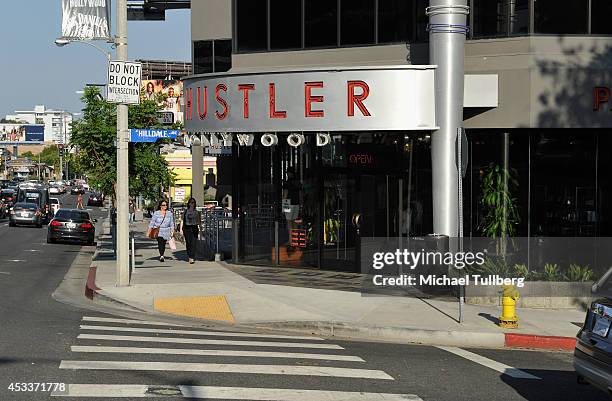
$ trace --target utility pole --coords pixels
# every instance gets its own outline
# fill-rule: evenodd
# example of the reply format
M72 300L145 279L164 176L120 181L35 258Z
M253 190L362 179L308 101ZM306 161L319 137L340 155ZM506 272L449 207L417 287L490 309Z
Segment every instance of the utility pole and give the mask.
M129 285L129 236L128 213L129 180L128 173L128 108L127 104L117 104L117 176L116 193L117 203L116 208L117 212L116 273L116 286L125 286ZM117 0L117 36L115 42L117 53L117 61L128 61L127 22L127 0Z

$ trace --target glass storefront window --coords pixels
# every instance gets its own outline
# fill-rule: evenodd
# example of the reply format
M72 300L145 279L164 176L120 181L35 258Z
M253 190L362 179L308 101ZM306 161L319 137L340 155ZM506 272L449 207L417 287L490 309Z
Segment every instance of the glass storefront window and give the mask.
M551 34L588 34L588 6L589 0L576 0L560 2L557 0L537 0L534 4L535 23L534 27L536 33Z
M378 0L378 39L379 43L395 43L408 41L412 36L412 28L416 19L414 14L416 2L403 0Z
M305 47L308 48L316 47L337 46L338 38L338 34L337 30L338 24L338 15L337 2L334 0L305 0Z
M376 13L374 0L341 0L340 7L340 24L341 30L340 39L341 45L354 45L375 44L375 23Z
M596 34L612 34L612 24L610 24L610 17L612 14L612 2L609 0L591 0L591 33Z
M267 0L235 0L236 12L236 29L237 51L259 51L268 49L267 38L267 28L268 24L267 11Z
M472 25L473 37L495 37L512 35L517 34L523 34L528 32L529 13L528 0L472 0L473 26Z
M272 50L283 49L298 49L302 47L302 0L270 0L270 47Z
M193 41L193 66L194 74L213 73L213 58L212 41Z

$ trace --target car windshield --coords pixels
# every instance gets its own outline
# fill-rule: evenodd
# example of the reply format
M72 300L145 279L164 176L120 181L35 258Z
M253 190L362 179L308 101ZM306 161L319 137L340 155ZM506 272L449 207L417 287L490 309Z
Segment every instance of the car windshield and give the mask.
M59 201L56 199L50 199L49 203L52 204L59 204Z
M89 220L90 218L88 213L86 212L67 210L60 210L56 213L55 218L58 219L81 220Z
M17 209L21 209L36 210L37 208L38 207L34 204L30 203L19 203L15 205L16 210Z

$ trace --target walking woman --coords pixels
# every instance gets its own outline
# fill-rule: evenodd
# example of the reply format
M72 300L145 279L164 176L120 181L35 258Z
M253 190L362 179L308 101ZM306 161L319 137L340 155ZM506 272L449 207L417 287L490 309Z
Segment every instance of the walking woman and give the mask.
M193 264L195 257L197 240L200 232L201 232L201 217L200 212L196 210L196 201L194 198L190 198L187 205L187 208L184 213L181 224L181 231L183 232L186 244L187 252L190 264Z
M165 200L160 201L157 209L154 213L151 219L147 233L148 238L156 238L158 243L159 257L159 262L164 262L164 255L166 244L174 235L174 221L173 214L168 209L168 202Z

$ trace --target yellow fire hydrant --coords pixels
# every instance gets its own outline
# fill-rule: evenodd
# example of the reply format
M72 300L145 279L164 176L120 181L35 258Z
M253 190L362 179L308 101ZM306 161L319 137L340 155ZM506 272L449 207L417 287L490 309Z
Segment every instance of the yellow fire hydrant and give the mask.
M502 288L502 314L499 318L499 326L506 328L518 328L518 317L516 314L516 301L519 297L519 293L515 286L511 285L503 285Z

